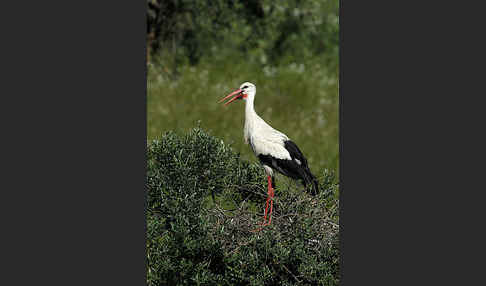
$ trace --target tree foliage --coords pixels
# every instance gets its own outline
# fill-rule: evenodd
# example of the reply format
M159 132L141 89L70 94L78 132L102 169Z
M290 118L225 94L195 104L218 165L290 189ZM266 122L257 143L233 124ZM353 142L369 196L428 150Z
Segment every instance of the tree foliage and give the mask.
M196 63L204 56L226 56L238 52L253 61L268 62L276 62L287 57L302 59L324 54L331 59L336 59L338 52L339 26L338 13L339 9L337 0L291 0L287 1L255 0L244 1L238 0L216 0L212 1L198 0L147 0L147 20L148 46L150 54L160 55L166 60L175 59L177 65L187 60L192 64Z
M325 170L319 174L321 192L315 198L302 191L302 187L278 177L272 224L261 231L253 232L262 220L261 212L266 196L266 181L262 168L258 165L241 159L227 144L197 127L183 137L170 131L148 145L147 192L147 285L337 285L339 280L338 198L338 186L332 172Z

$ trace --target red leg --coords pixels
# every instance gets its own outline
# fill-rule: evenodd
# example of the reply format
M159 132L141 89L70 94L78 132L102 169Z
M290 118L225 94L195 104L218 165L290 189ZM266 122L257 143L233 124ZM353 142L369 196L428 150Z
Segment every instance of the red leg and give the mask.
M271 177L269 175L268 177L268 196L266 201L266 205L264 215L264 219L261 225L261 226L265 226L270 224L271 222L271 216L273 205L273 199L274 193L271 181ZM269 203L270 201L270 216L269 214L270 221L267 223L265 223L267 219L268 209ZM261 227L253 231L259 231L262 229Z
M266 205L264 215L264 220L262 224L264 224L267 218L269 202L271 198L271 178L272 177L268 176L268 196L266 201Z
M270 200L270 211L268 215L269 216L269 220L268 223L261 225L263 226L270 225L271 223L272 216L273 204L274 191L273 187L271 183L271 179L269 176L269 196L267 200L267 204L268 204L268 200Z
M266 205L264 213L264 222L265 222L267 217L268 209L270 198L269 196L266 201Z
M269 221L268 224L271 224L272 216L273 205L274 191L273 187L272 186L271 193L270 209L269 217Z
M268 177L268 182L269 182L267 186L268 186L268 196L266 201L266 205L264 215L264 222L261 224L265 223L265 222L267 218L269 202L271 197L271 179L269 175Z

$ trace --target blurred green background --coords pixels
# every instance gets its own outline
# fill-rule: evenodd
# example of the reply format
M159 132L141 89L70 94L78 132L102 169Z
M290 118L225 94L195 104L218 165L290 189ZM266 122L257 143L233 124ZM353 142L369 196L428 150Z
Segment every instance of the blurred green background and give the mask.
M161 137L169 129L183 134L198 125L232 145L235 151L240 152L243 158L252 161L258 161L243 140L244 112L244 101L237 101L225 107L217 101L239 87L242 82L249 81L257 86L255 110L265 121L291 138L308 158L311 169L316 175L326 168L338 172L339 164L338 94L339 56L339 9L338 0L326 1L278 1L260 0L242 1L224 0L208 1L148 0L147 51L147 132L149 140Z

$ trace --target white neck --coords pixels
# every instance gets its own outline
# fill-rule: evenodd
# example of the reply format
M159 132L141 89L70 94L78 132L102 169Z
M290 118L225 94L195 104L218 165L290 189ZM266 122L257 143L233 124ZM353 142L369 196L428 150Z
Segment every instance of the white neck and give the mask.
M249 94L246 99L245 114L246 118L247 118L253 114L257 114L256 113L254 109L254 96L253 94Z
M255 127L256 122L258 117L254 109L254 94L251 94L246 98L245 115L244 133L245 141L247 144L249 141L250 135Z

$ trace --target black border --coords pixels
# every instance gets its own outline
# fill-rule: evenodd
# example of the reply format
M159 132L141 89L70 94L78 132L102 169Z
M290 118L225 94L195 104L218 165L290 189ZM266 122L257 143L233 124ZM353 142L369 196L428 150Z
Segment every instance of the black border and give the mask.
M481 172L483 167L472 164L471 159L478 162L478 154L484 153L484 141L477 137L484 129L482 117L484 105L475 102L484 89L481 79L484 57L483 32L481 9L467 3L410 1L404 2L376 1L347 2L345 8L341 0L340 31L340 192L341 267L342 285L468 285L475 280L485 280L477 265L484 265L471 259L482 245L475 229L485 223L477 211L484 200L476 197L483 183L473 175Z
M344 13L343 0L339 0L339 5L339 74L339 159L340 157L339 168L340 179L339 186L339 225L340 233L339 231L340 245L340 285L344 285L344 280L345 276L344 271L344 253L345 249L344 242L344 221L343 217L344 213L344 188L343 183L345 174L343 174L344 169L343 168L343 112L344 108L343 103L343 62L342 58L343 54L343 45L344 41L343 26L343 17Z
M11 3L17 7L2 7L5 33L2 42L2 122L9 128L2 128L3 155L1 162L5 165L1 180L3 218L8 222L2 223L2 240L7 239L2 250L3 265L8 265L2 272L1 285L28 284L71 285L142 285L146 284L145 225L146 85L145 39L146 31L146 1L82 1L73 3L61 2Z
M92 3L11 3L14 7L2 9L9 24L4 25L2 63L2 162L5 166L1 179L4 247L1 255L8 263L1 280L56 284L99 284L142 285L146 282L145 232L146 86L145 48L146 2L97 1ZM346 8L340 0L340 171L341 285L362 285L469 284L475 279L484 280L479 265L470 259L484 243L474 231L483 225L482 216L476 214L483 200L474 196L482 193L481 166L471 164L466 160L480 158L485 145L477 136L483 134L482 105L472 101L482 95L481 69L484 52L481 9L462 4L376 1L347 2Z

